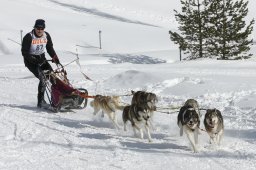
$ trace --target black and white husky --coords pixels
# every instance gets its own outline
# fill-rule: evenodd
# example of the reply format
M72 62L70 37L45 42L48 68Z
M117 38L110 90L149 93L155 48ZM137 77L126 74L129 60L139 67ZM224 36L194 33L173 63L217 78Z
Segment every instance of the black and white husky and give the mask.
M134 104L145 109L146 110L150 112L150 118L149 122L152 129L154 129L153 122L153 114L155 110L156 112L156 104L158 101L158 99L155 93L148 92L144 91L131 91L132 95L133 95L132 99L131 104Z
M181 107L181 108L178 115L177 123L180 129L180 136L183 136L183 131L186 133L189 140L192 146L194 152L198 152L198 146L197 148L198 142L198 138L200 122L200 116L198 112L199 111L198 104L194 99L190 99L186 101L183 107ZM197 108L194 107L194 105L197 105Z
M223 118L221 112L217 109L208 109L206 112L204 120L204 125L207 132L210 137L210 141L211 145L212 143L220 145L221 140L224 132L224 127Z
M156 94L150 92L140 91L131 91L133 96L132 99L131 104L136 104L138 106L144 107L152 113L155 111L156 111L156 104L158 101Z
M137 129L140 133L140 137L142 140L144 135L143 131L143 128L144 126L147 132L149 142L153 141L152 140L150 132L150 127L149 123L150 115L150 111L142 107L135 105L137 104L132 104L132 105L124 107L123 113L122 116L124 124L124 129L126 132L127 128L126 130L127 121L130 121L133 128L134 134L136 137L136 131Z

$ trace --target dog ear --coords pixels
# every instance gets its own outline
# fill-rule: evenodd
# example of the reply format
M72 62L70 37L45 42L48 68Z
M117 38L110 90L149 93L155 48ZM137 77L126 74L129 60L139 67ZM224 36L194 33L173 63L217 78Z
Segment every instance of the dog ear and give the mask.
M206 109L206 113L212 112L211 111L211 109Z
M219 115L219 109L218 111L215 107L214 109L214 113L217 115Z
M215 109L216 116L217 115L220 117L222 117L221 112L217 109Z

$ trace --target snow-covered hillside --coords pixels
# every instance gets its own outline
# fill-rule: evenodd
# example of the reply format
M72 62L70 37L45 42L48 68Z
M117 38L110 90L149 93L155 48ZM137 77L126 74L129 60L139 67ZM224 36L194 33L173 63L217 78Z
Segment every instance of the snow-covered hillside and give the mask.
M1 0L0 11L0 55L1 59L0 68L0 148L0 169L100 169L104 170L127 169L145 169L149 170L170 169L207 169L235 169L252 170L256 168L256 109L255 105L256 97L256 63L255 59L236 61L200 60L179 62L179 56L177 48L169 39L168 30L178 28L173 15L173 9L179 7L179 0L161 0L157 1L149 0L69 0ZM177 122L177 110L168 110L171 114L155 111L153 121L155 129L152 133L153 142L149 143L146 139L134 137L130 125L127 132L115 129L106 115L103 119L100 114L94 116L92 107L88 104L85 109L56 114L36 109L38 80L32 75L24 65L20 50L20 29L24 35L32 29L34 23L37 18L42 18L46 20L46 29L51 35L55 48L62 63L66 64L75 59L74 53L78 52L83 72L94 81L86 80L80 72L78 65L73 63L65 67L71 82L75 87L82 87L87 89L90 95L120 95L123 102L127 104L131 102L131 96L123 96L133 90L145 90L156 93L159 99L157 107L180 107L187 99L192 98L196 99L202 108L218 108L223 114L225 130L223 140L220 147L210 145L208 136L204 131L199 137L200 153L192 153L190 145L186 136L180 137ZM255 16L254 8L256 1L249 1L250 7L249 19ZM123 127L122 112L117 112L118 123ZM102 48L100 51L98 36L100 29L102 33ZM201 128L204 128L202 121L206 112L202 111ZM252 49L255 57L255 45Z

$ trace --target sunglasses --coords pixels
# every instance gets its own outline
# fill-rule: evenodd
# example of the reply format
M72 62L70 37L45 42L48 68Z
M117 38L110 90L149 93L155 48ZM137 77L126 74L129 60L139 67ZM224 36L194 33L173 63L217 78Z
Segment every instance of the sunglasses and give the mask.
M35 29L39 30L44 30L44 28L39 28L41 27Z

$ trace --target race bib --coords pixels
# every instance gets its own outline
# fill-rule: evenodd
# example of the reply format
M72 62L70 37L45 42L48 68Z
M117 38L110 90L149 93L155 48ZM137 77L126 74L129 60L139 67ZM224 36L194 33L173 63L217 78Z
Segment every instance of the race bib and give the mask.
M30 54L35 55L39 55L44 53L45 51L46 46L47 42L47 38L45 32L42 37L38 38L33 34L32 35L32 40L30 50Z

